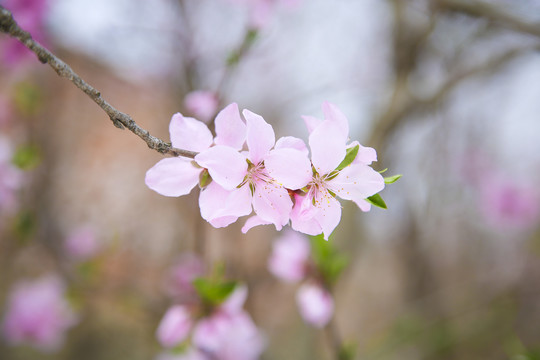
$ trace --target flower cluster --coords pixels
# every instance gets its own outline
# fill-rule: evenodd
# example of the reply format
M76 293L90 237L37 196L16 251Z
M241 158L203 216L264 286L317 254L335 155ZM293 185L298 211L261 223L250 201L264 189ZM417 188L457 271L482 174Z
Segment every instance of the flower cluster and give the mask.
M3 330L6 340L13 345L28 344L42 351L51 352L59 349L64 340L65 332L76 323L75 314L64 297L64 285L60 279L54 276L47 276L37 280L21 282L16 285L9 298L8 307L3 324Z
M355 141L348 144L348 119L335 105L325 102L323 106L324 120L306 116L305 121L309 131L310 161L308 148L302 140L294 137L282 137L276 141L273 128L260 116L248 110L242 112L245 122L241 117L236 103L231 104L221 111L215 119L216 138L203 122L178 113L173 115L169 128L172 146L198 152L193 161L185 158L169 158L161 160L146 173L145 183L152 189L165 196L179 196L187 194L199 183L202 189L199 202L202 217L215 227L225 227L254 211L255 215L249 218L242 229L244 233L254 226L273 223L278 231L290 222L293 229L311 235L323 233L326 240L339 223L341 216L341 206L336 197L355 202L362 210L369 211L370 205L365 199L381 191L385 185L385 179L368 165L377 159L375 150L361 145ZM248 151L242 151L245 142Z
M247 287L238 285L232 293L209 313L206 313L202 316L196 316L197 311L184 305L174 305L166 312L160 323L156 333L157 338L163 347L170 350L158 356L157 360L207 360L211 359L230 360L253 360L259 358L265 346L266 341L255 325L247 312L242 309L245 300L247 296Z
M310 274L314 270L313 265L309 262L310 252L310 245L306 237L295 232L289 231L273 243L272 253L268 262L268 268L271 273L282 280L292 283L304 281L297 291L296 299L300 314L306 323L319 328L324 327L331 320L334 310L334 302L332 296L318 279Z

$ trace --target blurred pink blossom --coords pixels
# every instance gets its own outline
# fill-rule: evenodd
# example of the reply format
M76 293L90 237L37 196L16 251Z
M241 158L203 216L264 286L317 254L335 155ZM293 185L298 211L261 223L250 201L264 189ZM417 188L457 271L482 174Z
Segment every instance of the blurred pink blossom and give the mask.
M331 294L320 286L313 284L303 284L298 290L296 298L300 313L305 322L313 326L320 328L324 327L331 320L334 310L334 303Z
M87 226L74 229L66 239L64 243L64 247L67 254L69 256L75 260L80 261L85 261L92 257L98 252L100 247L93 229Z
M217 95L211 91L207 91L197 90L199 91L194 91L186 95L184 99L184 104L186 108L190 114L204 122L208 122L216 113L219 103Z
M76 323L75 314L64 297L65 286L60 279L54 276L47 276L34 281L22 281L16 284L9 297L8 306L3 325L4 336L9 343L16 345L25 343L43 351L49 352L57 350L61 347L64 341L66 331Z
M209 359L232 360L253 360L258 359L265 346L265 340L253 322L248 313L242 310L239 310L234 312L218 311L209 317L201 319L198 323L194 331L193 338L193 343L203 352L209 354Z
M14 18L22 29L29 32L35 40L43 44L47 41L44 30L45 22L45 17L47 12L48 0L4 0L1 5L13 13ZM18 65L26 58L31 58L32 54L25 46L16 40L11 39L2 39L1 47L2 48L2 60L8 65Z
M197 278L202 276L205 272L205 266L203 261L199 257L194 254L188 253L184 253L171 268L169 272L166 288L169 295L183 302L186 302L195 297L195 290L192 284L192 281Z
M288 231L274 242L272 252L268 262L268 270L277 277L288 282L296 282L302 280L305 275L310 252L310 247L309 242L304 235L293 231Z
M179 344L187 338L192 326L192 320L189 311L185 306L177 305L170 308L165 314L160 323L156 333L156 336L162 346L166 348L172 348Z
M525 228L533 226L537 224L540 213L540 194L536 187L520 184L515 182L502 180L503 179L490 178L481 186L481 204L482 210L485 215L492 224L498 227L512 227L516 228L520 227Z

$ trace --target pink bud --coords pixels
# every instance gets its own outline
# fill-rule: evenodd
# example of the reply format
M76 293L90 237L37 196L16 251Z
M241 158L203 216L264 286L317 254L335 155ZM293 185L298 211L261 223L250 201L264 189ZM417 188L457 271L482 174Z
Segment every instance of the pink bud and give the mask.
M309 257L310 249L309 243L306 237L294 231L288 231L273 243L273 250L268 262L268 270L277 277L288 282L295 282L301 280L305 275L307 262Z
M66 331L75 324L76 320L74 313L64 297L64 286L60 279L54 276L49 276L33 281L23 281L18 283L10 294L7 312L4 319L3 328L4 336L10 344L18 344L25 343L47 352L58 350L63 344Z
M219 103L218 99L215 93L210 91L206 91L198 90L187 94L184 100L184 104L189 113L190 113L195 117L204 122L208 122L216 114Z
M157 330L156 335L161 345L167 348L171 348L177 345L187 338L192 325L190 314L186 307L179 305L177 305L170 308L166 313L162 319Z
M331 294L321 287L314 284L303 284L298 290L296 298L300 313L305 322L313 326L320 328L324 327L329 322L333 315L334 307L334 303Z

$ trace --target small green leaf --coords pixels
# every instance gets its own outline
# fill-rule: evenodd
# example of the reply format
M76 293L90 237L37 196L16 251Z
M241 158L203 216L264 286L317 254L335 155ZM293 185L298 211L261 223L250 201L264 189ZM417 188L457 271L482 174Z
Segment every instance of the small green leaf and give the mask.
M390 184L394 183L403 176L401 175L403 174L399 174L397 175L386 177L384 177L385 184Z
M383 199L379 194L375 194L375 195L369 197L365 199L366 201L375 206L385 209L387 209L387 206Z
M356 145L356 146L348 148L344 159L338 166L335 170L337 171L341 170L352 163L355 159L358 153L359 149L359 145Z
M222 303L234 290L236 286L236 282L232 281L224 281L202 278L198 278L193 281L193 285L197 293L204 302L212 306L216 306Z
M378 172L381 174L384 173L389 169L387 168L384 169Z
M35 168L39 163L41 159L40 158L39 150L36 146L32 145L23 145L18 148L15 153L12 160L13 164L21 169L25 170L29 170Z
M200 174L199 177L199 186L202 190L204 188L212 182L212 179L209 174L208 169L205 168Z

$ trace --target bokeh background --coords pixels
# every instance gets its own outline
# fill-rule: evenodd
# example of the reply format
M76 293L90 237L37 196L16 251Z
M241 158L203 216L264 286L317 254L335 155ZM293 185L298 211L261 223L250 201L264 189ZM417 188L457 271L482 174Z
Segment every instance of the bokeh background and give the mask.
M350 260L335 289L336 324L344 341L357 345L356 359L540 359L540 10L540 1L531 0L333 0L269 1L270 13L258 14L253 1L202 0L48 0L45 6L25 9L36 14L25 26L118 108L156 136L168 141L168 122L175 111L193 116L183 99L194 90L213 91L221 107L233 101L265 117L279 136L308 137L300 115L322 116L322 101L334 102L349 118L352 138L377 149L379 158L373 168L404 176L381 193L389 210L375 208L367 214L347 203L332 241ZM240 231L244 219L226 229L214 229L198 216L198 189L182 198L164 198L144 185L145 172L163 157L131 133L115 128L102 110L70 83L12 44L3 33L0 39L0 158L8 159L0 168L0 306L6 307L9 291L17 281L54 273L66 280L69 298L78 313L78 324L69 331L64 348L50 355L0 341L0 359L151 359L161 351L154 334L161 317L171 303L165 284L168 271L184 253L198 253L208 264L223 263L227 276L246 282L250 292L246 307L269 340L263 359L332 359L333 354L323 332L303 324L294 301L296 286L273 279L266 266L272 243L280 234L270 227L257 227L244 236ZM87 261L75 263L66 250L65 241L79 228L91 229L98 242L94 257ZM1 4L9 9L24 2L2 0Z

